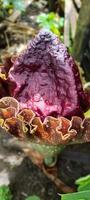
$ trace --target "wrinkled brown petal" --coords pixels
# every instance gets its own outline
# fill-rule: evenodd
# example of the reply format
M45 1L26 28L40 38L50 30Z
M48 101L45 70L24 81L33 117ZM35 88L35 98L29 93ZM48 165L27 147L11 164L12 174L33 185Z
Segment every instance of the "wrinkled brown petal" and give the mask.
M23 109L23 110L19 112L19 105L18 101L11 97L5 97L1 99L0 100L0 126L6 129L13 135L19 138L24 138L28 137L29 141L30 139L30 135L36 136L39 140L39 141L55 145L62 144L67 144L70 142L76 142L76 143L81 140L83 141L81 142L89 142L90 140L90 118L84 119L83 121L80 117L74 116L72 117L71 121L63 117L56 118L54 117L49 116L45 118L44 122L41 121L40 117L36 117L34 112L30 109ZM25 134L28 133L30 134Z
M81 138L82 142L90 142L90 118L87 118L83 120L79 117L75 116L73 118L72 116L71 124L71 128L76 130L77 131L77 135L76 140L78 140L78 142ZM74 140L75 142L75 137Z
M45 131L44 126L40 118L39 117L35 117L32 122L32 129L33 127L32 132L34 128L34 131L36 128L36 135L42 140L43 140L47 141L48 135L47 131Z
M83 130L84 128L82 124L82 119L80 117L74 116L73 118L72 116L71 123L71 127L69 128L76 130L77 134L77 137L78 139L82 137L83 133Z
M10 133L16 137L23 138L25 138L25 135L27 131L27 127L26 129L25 125L21 120L14 117L7 119L4 124L4 126Z
M30 124L35 117L35 114L32 110L28 109L24 109L18 114L18 118L22 119L25 123Z
M63 117L61 117L57 119L50 117L48 118L47 116L47 121L46 119L45 124L48 130L47 131L51 137L52 142L57 144L60 143L64 143L62 144L66 143L73 138L74 138L77 132L74 130L69 130L70 126L70 120L67 119Z
M36 132L38 136L39 137L44 141L55 145L56 144L63 144L70 140L74 137L75 137L76 133L76 131L74 130L70 130L69 132L70 122L70 121L62 117L57 119L53 117L47 117L44 121L44 123L42 123L39 117L35 117L32 123L35 127L36 124Z
M86 118L88 119L84 119L82 124L84 128L83 131L84 138L82 138L86 141L84 142L90 142L90 118Z
M19 104L17 100L15 98L11 97L4 97L0 99L0 108L4 108L13 107L15 110L16 115L19 111Z
M83 132L80 130L83 130L82 121L83 120L79 117L75 116L73 118L72 116L71 124L71 128L75 129L77 132L78 133L80 133L80 131Z
M15 108L11 107L10 107L3 109L4 108L0 108L0 118L4 120L12 117L15 117Z

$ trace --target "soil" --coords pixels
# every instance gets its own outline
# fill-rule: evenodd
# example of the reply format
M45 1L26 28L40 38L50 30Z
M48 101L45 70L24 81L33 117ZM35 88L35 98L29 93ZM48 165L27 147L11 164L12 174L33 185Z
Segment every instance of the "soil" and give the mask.
M41 200L48 200L46 199L53 200L58 200L59 198L58 192L59 192L54 183L47 178L40 169L36 166L26 157L23 161L20 166L15 168L16 173L15 174L15 178L12 182L11 180L11 187L10 185L14 198L14 200L25 200L25 197L33 195L35 195L39 196Z
M90 174L90 143L86 143L88 144L81 144L69 145L60 155L58 159L58 164L57 162L58 168L58 174L60 179L61 179L67 184L72 187L74 186L75 180L86 175Z

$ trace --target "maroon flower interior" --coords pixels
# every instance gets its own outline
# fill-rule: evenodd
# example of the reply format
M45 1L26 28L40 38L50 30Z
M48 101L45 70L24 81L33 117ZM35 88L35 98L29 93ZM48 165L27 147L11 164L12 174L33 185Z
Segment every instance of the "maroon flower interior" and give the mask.
M83 117L83 113L87 108L87 100L84 91L83 91L79 73L78 68L75 63L72 57L68 53L65 47L53 33L43 30L30 42L27 48L18 58L13 61L13 64L9 71L8 75L8 79L10 91L10 95L19 101L21 110L24 108L28 108L32 109L35 113L43 119L47 116L52 116L57 117L62 116L70 118L71 116L75 115Z

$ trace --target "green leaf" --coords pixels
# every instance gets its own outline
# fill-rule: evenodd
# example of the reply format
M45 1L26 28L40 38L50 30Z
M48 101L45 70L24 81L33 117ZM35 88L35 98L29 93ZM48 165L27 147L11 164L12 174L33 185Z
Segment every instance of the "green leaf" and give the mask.
M88 191L77 192L75 193L65 194L61 195L61 200L90 200L90 190Z
M60 32L54 25L53 23L50 28L51 31L60 37Z
M48 21L54 20L56 18L56 14L52 12L47 15Z
M77 179L75 183L79 185L82 184L87 183L85 182L90 182L90 175L87 175L87 176L79 178L80 179Z
M8 186L0 186L0 200L12 200L12 196L10 190Z
M43 13L39 14L41 15L38 15L36 22L39 23L41 23L47 21L47 16L48 18L47 14Z
M40 198L34 195L35 196L31 196L25 199L26 200L40 200Z
M87 176L80 178L78 180L77 179L75 183L78 185L78 190L77 188L78 192L74 193L66 194L61 195L61 200L90 200L90 175L87 175Z
M39 27L45 28L51 31L60 37L60 27L61 29L64 25L64 18L60 18L59 15L53 12L46 14L45 13L41 13L37 18L37 22L39 25Z
M87 175L87 176L80 178L78 180L77 179L75 183L76 183L77 186L78 184L78 191L83 191L90 190L90 175Z

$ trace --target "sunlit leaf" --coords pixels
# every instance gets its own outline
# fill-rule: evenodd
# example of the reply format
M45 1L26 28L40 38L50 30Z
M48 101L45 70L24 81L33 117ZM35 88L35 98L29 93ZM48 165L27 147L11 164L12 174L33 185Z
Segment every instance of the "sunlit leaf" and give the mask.
M61 196L61 200L90 200L90 189L89 191L75 192L77 193L64 194Z
M64 18L60 18L59 15L53 12L49 13L44 14L46 13L40 13L42 14L38 15L37 20L38 25L39 23L39 27L41 27L47 29L51 31L60 37L60 30L63 26L64 28Z
M76 179L76 183L78 186L78 191L81 191L90 190L90 175L87 175L87 176L80 178L77 180Z
M31 196L25 199L26 200L40 200L40 198L34 195L35 196Z
M0 200L12 200L12 196L10 190L8 186L0 186Z
M90 109L84 114L85 116L86 117L90 117Z

